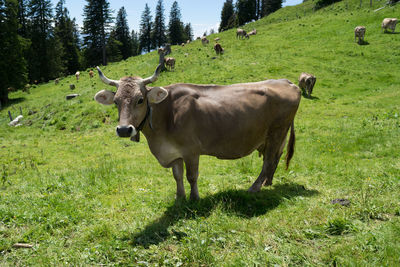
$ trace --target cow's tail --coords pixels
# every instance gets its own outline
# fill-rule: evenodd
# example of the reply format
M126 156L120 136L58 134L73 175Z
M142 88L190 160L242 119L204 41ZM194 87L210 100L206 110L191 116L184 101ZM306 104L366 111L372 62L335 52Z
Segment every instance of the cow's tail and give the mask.
M292 121L290 132L290 134L289 141L287 146L286 163L286 170L288 169L290 162L291 158L293 157L295 144L295 134L294 125L294 121Z

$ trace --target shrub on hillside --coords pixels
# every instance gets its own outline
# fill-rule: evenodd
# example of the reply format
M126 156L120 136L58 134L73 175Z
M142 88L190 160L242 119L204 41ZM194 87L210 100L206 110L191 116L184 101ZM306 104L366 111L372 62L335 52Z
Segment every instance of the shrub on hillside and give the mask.
M318 0L315 5L315 10L317 10L330 5L337 2L339 2L342 0Z

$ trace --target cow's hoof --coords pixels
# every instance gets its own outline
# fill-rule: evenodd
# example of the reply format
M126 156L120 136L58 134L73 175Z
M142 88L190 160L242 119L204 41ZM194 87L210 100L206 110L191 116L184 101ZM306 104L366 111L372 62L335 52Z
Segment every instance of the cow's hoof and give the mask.
M248 190L249 193L258 193L260 190L260 188L256 188L252 186L252 188L251 186Z
M271 186L272 185L272 181L267 180L264 184L264 186Z

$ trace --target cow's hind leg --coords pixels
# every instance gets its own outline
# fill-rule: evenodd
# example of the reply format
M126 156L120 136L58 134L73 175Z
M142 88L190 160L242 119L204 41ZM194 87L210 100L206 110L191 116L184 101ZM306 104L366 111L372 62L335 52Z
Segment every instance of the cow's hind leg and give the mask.
M248 192L255 193L255 192L259 192L261 188L266 180L267 166L265 158L264 157L264 161L261 172L258 177L256 181L253 184L248 190Z
M198 173L199 160L199 156L194 156L189 158L185 158L186 172L187 179L190 184L191 187L190 200L196 200L200 199L197 185Z
M177 192L176 194L177 198L185 198L185 191L183 181L183 160L181 159L176 159L172 164L172 169L174 178L176 181L177 188Z
M271 131L267 139L264 154L264 160L262 170L260 174L257 179L249 189L248 192L256 192L260 191L260 190L263 185L267 186L272 184L273 177L283 151L286 141L286 137L289 126L284 128L275 129Z

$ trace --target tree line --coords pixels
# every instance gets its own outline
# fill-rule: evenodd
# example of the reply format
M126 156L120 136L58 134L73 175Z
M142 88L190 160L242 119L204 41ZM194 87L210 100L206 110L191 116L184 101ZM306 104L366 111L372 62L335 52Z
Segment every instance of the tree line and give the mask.
M181 20L180 8L175 0L170 11L168 26L166 22L163 0L158 0L153 21L149 6L146 4L141 17L140 28L138 32L129 29L126 10L122 6L118 11L115 18L107 0L86 0L86 4L83 9L84 16L82 29L78 27L75 18L71 18L65 4L65 0L59 0L54 8L49 0L0 0L0 101L5 104L8 100L8 93L11 88L21 89L28 83L37 83L44 82L63 76L73 74L78 70L89 68L101 64L105 65L109 62L114 62L152 50L167 44L179 44L193 39L192 29L190 23L184 24Z
M221 13L221 20L219 28L219 32L220 32L237 27L254 20L257 20L272 13L276 11L282 7L283 0L237 0L234 5L233 0L225 0Z

